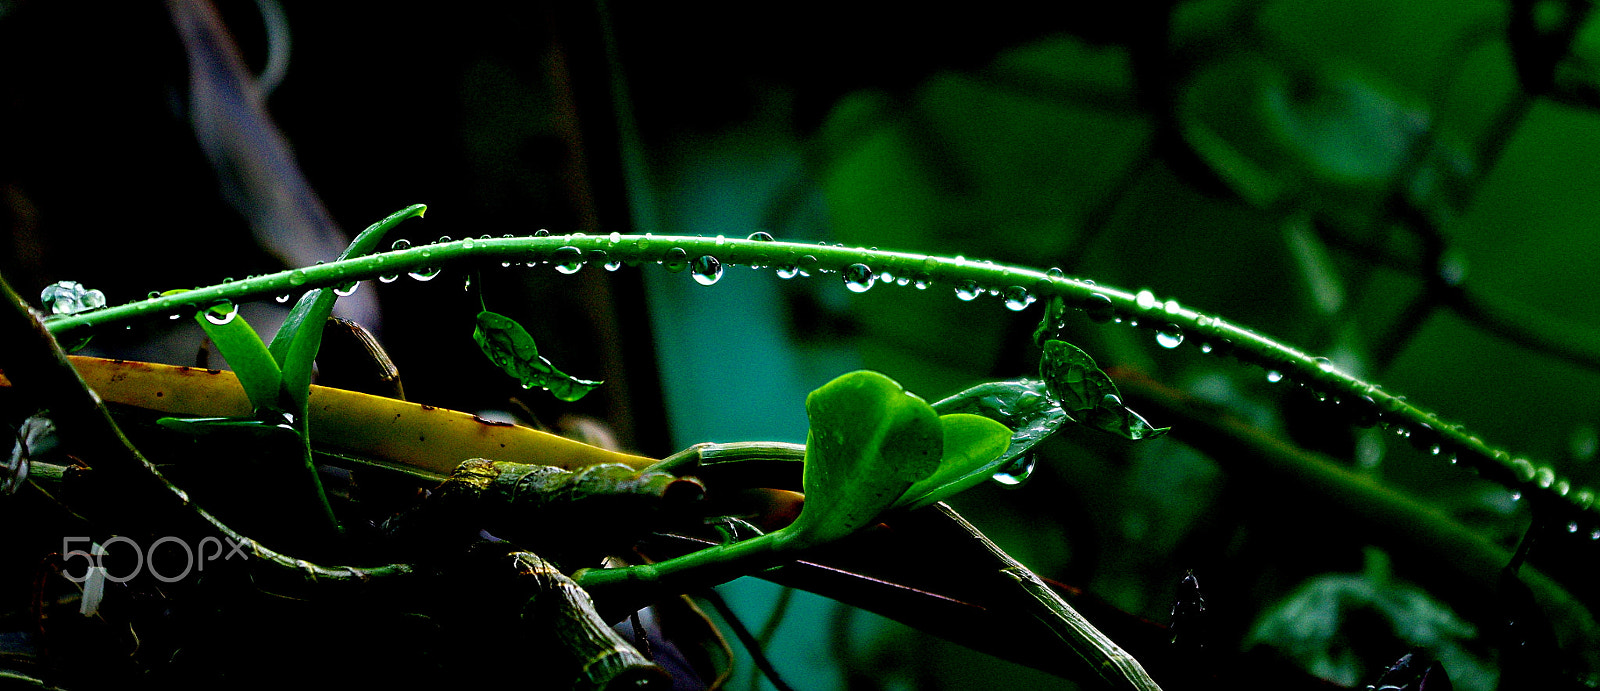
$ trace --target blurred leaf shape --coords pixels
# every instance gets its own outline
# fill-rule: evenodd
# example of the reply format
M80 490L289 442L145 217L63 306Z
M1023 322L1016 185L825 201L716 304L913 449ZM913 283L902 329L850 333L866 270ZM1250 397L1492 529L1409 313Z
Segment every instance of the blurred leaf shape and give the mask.
M1262 612L1242 645L1247 649L1263 645L1302 665L1310 673L1342 685L1353 686L1373 667L1386 664L1394 648L1424 647L1452 671L1453 683L1466 690L1488 691L1496 686L1496 667L1472 654L1477 630L1441 601L1414 585L1391 575L1386 554L1375 548L1367 548L1364 572L1322 574L1306 580L1294 592Z
M1267 207L1292 200L1335 218L1367 218L1386 211L1383 203L1396 191L1430 217L1449 216L1465 202L1464 190L1475 168L1466 149L1438 130L1439 124L1426 106L1356 69L1337 65L1310 63L1298 57L1245 52L1217 60L1198 69L1181 91L1176 106L1178 132L1191 149L1235 193L1256 206Z

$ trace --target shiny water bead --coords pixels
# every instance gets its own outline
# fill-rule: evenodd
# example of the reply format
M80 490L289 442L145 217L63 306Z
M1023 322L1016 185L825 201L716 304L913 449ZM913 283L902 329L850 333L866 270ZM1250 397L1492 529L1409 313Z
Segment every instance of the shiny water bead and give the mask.
M991 476L994 481L1003 486L1011 488L1021 487L1031 476L1036 466L1033 456L1029 454L1024 454L1010 461Z
M1555 474L1553 469L1547 466L1536 468L1534 479L1535 484L1542 488L1548 489L1555 483Z
M723 267L720 261L716 257L709 255L704 255L692 260L690 267L691 275L698 284L709 286L714 284L723 276Z
M292 300L292 295L288 294L283 294L275 297L274 299L278 304L282 304L287 303L291 298Z
M1537 472L1531 461L1525 458L1516 458L1511 461L1511 467L1517 481L1526 483L1533 480Z
M548 237L552 233L547 229L542 228L537 230L533 233L533 237Z
M1158 304L1155 296L1152 291L1146 289L1138 292L1136 296L1136 302L1141 309L1152 309Z
M106 299L102 291L95 289L89 289L77 282L63 280L45 287L41 292L41 303L52 315L67 315L85 312L105 307Z
M408 273L411 278L420 281L429 281L439 275L440 269L436 267L421 267ZM421 254L424 259L431 257L431 253L427 250L423 250Z
M380 283L387 284L395 282L400 277L396 274L390 274L386 275L380 275L378 279Z
M791 279L799 274L799 270L797 266L793 265L784 265L776 268L775 273L781 279Z
M1284 376L1281 372L1274 370L1270 370L1265 374L1266 378L1269 383L1277 383L1283 380Z
M969 280L963 280L957 284L954 290L957 297L963 301L973 301L982 291L975 281Z
M687 251L680 247L673 247L665 254L660 262L665 269L672 273L678 273L683 271L688 268L689 262Z
M470 249L475 248L477 244L475 240L471 237L463 238L462 244L464 248Z
M1159 346L1169 349L1174 349L1180 346L1184 340L1184 335L1181 329L1175 324L1168 323L1156 331L1156 340Z
M1057 267L1052 267L1045 272L1046 276L1051 279L1059 279L1064 278L1064 274L1063 270Z
M848 266L841 272L845 285L850 291L859 293L868 291L876 283L877 278L872 270L864 264L856 263Z
M219 302L206 309L203 313L206 320L211 323L217 325L225 325L232 322L236 318L238 311L237 305L227 302Z
M774 241L774 237L770 234L764 231L756 231L745 238L750 241L763 242L770 242Z
M1111 321L1115 315L1113 303L1109 297L1100 293L1092 293L1086 298L1084 307L1087 317L1094 323L1105 323Z
M1004 299L1006 307L1013 311L1022 311L1036 301L1036 298L1025 288L1021 286L1010 286L1003 291Z
M359 286L359 282L355 281L334 287L334 293L339 296L343 297L351 295L355 293Z
M300 269L295 269L290 272L289 277L289 282L291 285L298 286L304 284L307 279L305 272Z
M798 268L800 275L809 277L815 272L820 272L818 267L819 261L814 255L804 255L799 258L796 264Z
M1167 300L1164 305L1164 311L1170 315L1175 315L1181 313L1181 306L1176 300Z
M563 246L555 251L552 256L552 263L558 272L569 275L575 273L583 267L583 253L581 249L571 246Z

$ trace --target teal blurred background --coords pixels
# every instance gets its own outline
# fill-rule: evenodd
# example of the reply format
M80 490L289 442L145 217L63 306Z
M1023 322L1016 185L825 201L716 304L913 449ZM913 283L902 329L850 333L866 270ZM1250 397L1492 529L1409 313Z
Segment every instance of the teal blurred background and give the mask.
M359 227L411 202L432 207L413 240L537 230L743 236L762 229L782 239L945 254L1046 268L1176 300L1293 343L1591 487L1600 440L1600 117L1600 38L1588 2L1155 1L1094 8L1002 2L963 8L641 3L440 6L422 3L96 3L0 1L1 187L9 246L0 267L19 289L71 278L103 288L116 300L285 266L273 244ZM1134 614L1164 623L1180 576L1195 569L1214 612L1215 646L1266 648L1346 687L1364 682L1414 644L1443 659L1461 689L1495 688L1499 664L1485 602L1454 602L1434 592L1428 564L1371 549L1373 539L1284 489L1231 473L1188 445L1183 431L1138 445L1071 428L1039 453L1034 477L1017 491L986 485L952 503L1026 564ZM572 374L611 382L577 406L522 399L542 421L576 412L605 421L627 447L659 456L700 441L805 440L804 394L850 369L876 368L932 401L984 380L1031 375L1039 306L1012 313L994 296L963 303L944 285L847 292L831 278L787 280L736 266L713 288L655 268L577 274L486 268L489 304L526 322L551 360ZM1413 494L1508 548L1531 521L1526 503L1386 434L1328 418L1304 393L1235 361L1159 346L1148 332L1072 318L1066 334L1116 377L1153 378ZM803 593L786 609L769 654L795 688L981 688L1067 684ZM456 270L433 282L372 286L376 324L417 400L470 410L503 409L512 395L467 339L475 301ZM1595 546L1587 527L1530 555L1593 607ZM230 37L249 74L264 74L285 54L288 68L257 114L226 97L239 84L208 70L232 50L188 37ZM743 621L760 631L779 589L747 578L723 589ZM111 353L167 341L181 361L198 336L156 324L95 344ZM275 131L290 165L253 178L251 163L272 147ZM177 21L215 7L214 23L186 31ZM270 213L286 199L327 213ZM732 688L754 679L743 661ZM212 131L244 133L207 146ZM1345 627L1319 634L1308 619Z

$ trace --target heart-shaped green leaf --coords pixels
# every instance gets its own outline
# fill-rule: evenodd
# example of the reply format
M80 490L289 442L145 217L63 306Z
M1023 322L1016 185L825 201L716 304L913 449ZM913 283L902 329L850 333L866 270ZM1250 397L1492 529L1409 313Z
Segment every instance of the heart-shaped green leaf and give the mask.
M938 467L933 474L913 484L894 505L898 508L915 509L935 503L975 485L994 474L995 467L1011 443L1012 431L1002 424L984 416L962 413L941 416L940 421L943 431L943 453Z
M939 467L944 445L944 428L932 407L880 372L857 371L839 377L808 395L806 405L810 423L802 485L806 496L806 505L790 530L795 547L838 539L873 524L881 513L895 504L912 485L932 475Z

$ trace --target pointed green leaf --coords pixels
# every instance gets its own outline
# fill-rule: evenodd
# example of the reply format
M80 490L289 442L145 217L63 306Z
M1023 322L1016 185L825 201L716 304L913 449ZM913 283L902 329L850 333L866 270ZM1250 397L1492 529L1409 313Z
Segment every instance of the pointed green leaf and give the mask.
M981 415L1012 429L1009 447L1002 454L984 467L983 471L990 475L1027 453L1036 445L1053 435L1072 419L1060 406L1050 399L1044 382L1023 379L980 384L934 404L935 410L941 414L966 413Z
M296 304L272 340L269 351L282 369L282 391L297 410L303 410L309 391L312 368L326 321L331 314L337 296L330 289L315 289L306 292ZM408 218L423 216L426 205L417 204L403 209L368 227L355 238L339 259L363 256L375 250L385 233Z
M1158 437L1166 433L1171 428L1154 428L1140 416L1123 405L1119 390L1109 377L1100 369L1089 355L1070 343L1058 340L1050 340L1044 346L1040 364L1041 375L1050 394L1070 413L1076 414L1087 426L1135 441Z
M235 418L186 418L164 417L156 421L159 426L175 431L196 436L232 435L253 439L280 439L287 443L297 443L298 432L286 422L276 422L257 419Z
M805 403L810 422L802 484L806 497L805 506L791 529L797 540L812 544L838 539L871 525L915 483L928 477L939 467L945 431L933 408L886 376L872 371L857 371L839 377L810 394Z
M1012 438L1012 431L1002 424L985 416L961 413L940 416L943 433L943 453L937 470L930 476L913 484L894 506L914 509L936 503L973 486L993 475L997 462L1007 450Z
M1157 428L1152 426L1136 412L1122 405L1104 407L1089 412L1085 425L1135 441L1160 437L1170 431L1170 427Z
M281 370L263 341L242 315L236 313L226 323L216 324L202 313L194 316L196 320L219 350L237 376L253 408L259 410L278 407L281 381Z
M520 324L506 316L484 310L477 317L474 339L490 361L514 378L518 379L524 388L543 387L560 399L571 402L579 399L604 382L574 378L554 368L548 360L539 355L534 339Z
M1079 413L1100 407L1106 395L1120 396L1117 387L1088 354L1068 342L1057 340L1050 340L1045 343L1041 360L1040 373L1049 392L1068 413Z

